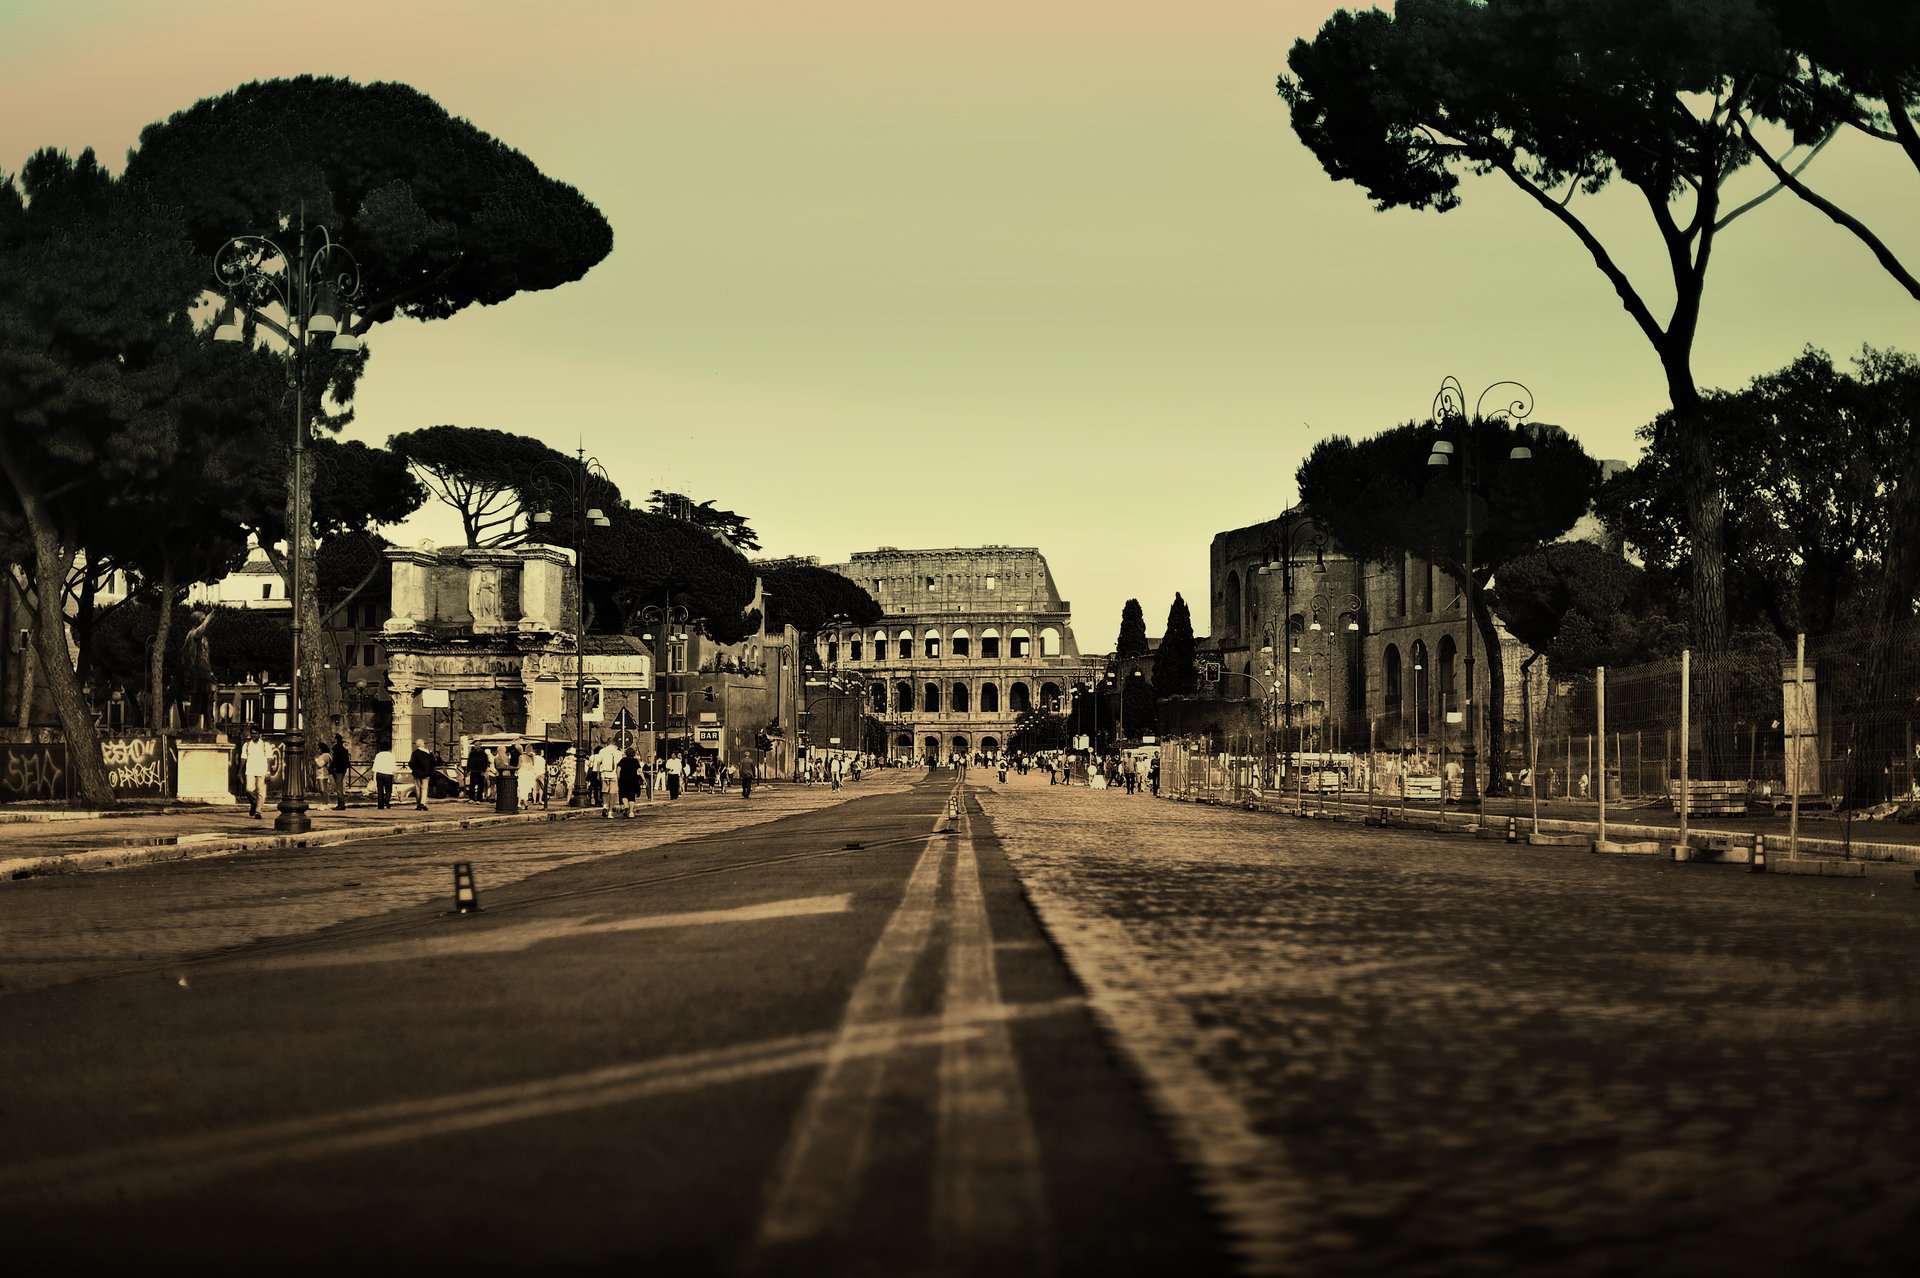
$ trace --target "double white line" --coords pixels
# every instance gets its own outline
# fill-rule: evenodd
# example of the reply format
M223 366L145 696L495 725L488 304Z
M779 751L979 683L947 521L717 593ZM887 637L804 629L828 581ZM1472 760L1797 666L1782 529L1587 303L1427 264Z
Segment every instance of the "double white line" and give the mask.
M873 1124L888 1071L899 1066L899 1053L861 1050L881 1027L904 1024L909 980L942 918L937 899L943 868L951 871L945 980L942 1001L931 1233L936 1260L958 1272L1043 1273L1049 1269L1046 1212L1037 1141L998 986L991 933L964 803L957 837L936 827L911 871L902 900L887 923L856 984L824 1068L804 1103L778 1170L757 1242L756 1259L763 1264L780 1248L856 1223L869 1169ZM922 1046L901 1036L896 1048Z

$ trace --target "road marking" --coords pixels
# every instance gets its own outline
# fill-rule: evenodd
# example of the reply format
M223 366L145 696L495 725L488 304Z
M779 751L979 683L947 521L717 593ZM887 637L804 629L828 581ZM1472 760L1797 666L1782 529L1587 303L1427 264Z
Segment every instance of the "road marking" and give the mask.
M847 1217L857 1200L869 1159L871 1127L887 1066L887 1053L857 1050L883 1026L897 1022L903 1016L908 978L929 941L936 915L935 902L945 845L935 829L909 875L903 897L888 920L855 985L824 1068L804 1102L784 1153L756 1240L756 1252L813 1236L830 1222Z
M288 954L237 961L233 966L256 970L284 970L357 965L522 951L540 942L633 931L716 925L848 912L851 907L851 893L770 902L728 909L634 916L614 919L558 919L438 933L364 948Z
M932 1221L933 1254L951 1273L1026 1274L1051 1272L1045 1193L1040 1171L1038 1142L1007 1023L992 1014L1001 1006L992 937L971 836L971 824L962 807L961 835L956 846L943 1022L957 1031L985 1016L981 1032L944 1040L941 1049Z
M1052 1015L1082 1008L1083 1000L1074 998L1000 1008L970 1023L937 1016L869 1025L854 1034L820 1032L677 1055L566 1075L189 1136L121 1146L0 1167L0 1197L11 1203L69 1203L170 1196L205 1181L258 1168L363 1152L422 1139L749 1080L860 1056L882 1057L906 1047L935 1047L954 1035L972 1036L996 1020Z

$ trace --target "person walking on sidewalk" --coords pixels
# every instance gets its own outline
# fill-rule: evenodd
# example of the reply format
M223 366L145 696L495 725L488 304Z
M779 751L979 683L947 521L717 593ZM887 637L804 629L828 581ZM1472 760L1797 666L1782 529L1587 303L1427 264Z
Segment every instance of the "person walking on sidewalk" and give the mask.
M335 733L328 757L328 776L336 810L346 810L345 787L350 764L350 754L341 734Z
M266 800L267 782L270 766L270 751L266 742L257 732L249 730L244 739L240 751L244 783L250 805L249 817L261 820Z
M683 767L681 756L677 755L671 755L667 758L665 768L666 772L669 800L677 800L680 796L682 783Z
M467 797L473 801L484 801L486 797L486 777L492 762L485 747L476 742L470 749L466 764Z
M638 800L640 788L640 764L634 748L629 746L617 763L619 801L624 817L632 818L634 803Z
M743 802L749 801L757 764L751 758L743 761L739 772Z
M375 787L376 809L390 809L397 767L397 759L391 748L383 746L374 756L371 765Z
M594 772L599 781L604 815L610 819L617 797L617 777L621 756L614 742L609 738L593 758Z
M434 756L427 750L424 739L416 739L414 748L409 759L409 770L414 782L415 794L415 809L425 811L428 807L429 782L435 770Z

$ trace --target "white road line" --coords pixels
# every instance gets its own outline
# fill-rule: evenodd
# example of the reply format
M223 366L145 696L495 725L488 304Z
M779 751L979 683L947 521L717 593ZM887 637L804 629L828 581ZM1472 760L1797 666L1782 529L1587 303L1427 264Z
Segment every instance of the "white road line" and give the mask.
M351 948L241 960L226 966L256 970L284 970L357 965L520 951L540 942L622 932L725 924L847 912L851 907L851 893L769 902L727 909L633 916L615 919L558 919L490 927L463 922L454 926L473 930L449 931L356 949Z
M936 916L936 896L945 846L937 826L910 873L901 902L890 916L853 989L827 1063L804 1102L776 1174L773 1191L761 1220L756 1246L761 1250L811 1237L832 1222L846 1218L857 1203L869 1158L871 1129L888 1062L886 1054L855 1050L879 1026L898 1021L903 1015L909 975L928 944Z
M951 1035L971 1036L990 1023L1010 1017L1050 1015L1083 1006L1080 999L999 1008L973 1024L934 1017L869 1025L854 1034L817 1033L672 1056L556 1077L100 1150L0 1167L0 1197L11 1203L71 1203L167 1196L219 1177L253 1169L369 1150L431 1137L753 1079L783 1072L818 1067L829 1060L886 1055L902 1048L939 1046Z
M955 856L952 915L943 1022L956 1030L983 1015L988 1018L980 1033L943 1041L940 1055L937 1148L934 1172L932 1226L935 1261L947 1272L962 1274L1043 1274L1051 1271L1045 1191L1040 1169L1038 1142L1007 1023L991 1014L1001 1006L992 939L968 817L963 819Z

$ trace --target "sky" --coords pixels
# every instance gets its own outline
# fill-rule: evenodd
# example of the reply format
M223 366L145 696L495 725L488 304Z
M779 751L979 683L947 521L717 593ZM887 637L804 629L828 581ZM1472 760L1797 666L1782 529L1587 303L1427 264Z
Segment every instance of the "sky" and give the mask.
M1111 648L1124 600L1138 597L1155 634L1179 590L1207 628L1207 548L1214 533L1271 517L1294 502L1293 472L1316 440L1425 417L1444 376L1477 389L1510 378L1533 390L1536 419L1567 427L1596 457L1633 459L1636 431L1667 404L1654 354L1573 236L1499 178L1469 179L1452 213L1376 212L1358 187L1333 183L1294 135L1273 84L1295 39L1310 38L1338 6L1325 0L543 0L337 0L298 9L214 0L0 0L0 171L14 172L37 147L93 148L116 170L145 125L250 80L309 73L407 82L584 192L614 226L614 253L578 283L432 323L397 321L377 329L350 436L378 441L439 422L511 430L596 456L631 498L667 487L747 514L769 553L836 561L873 547L1039 546L1071 606L1083 650ZM1845 357L1865 344L1920 351L1920 310L1853 240L1784 194L1727 228L1715 250L1694 364L1700 385L1735 387L1815 346ZM1842 139L1806 175L1917 258L1919 177L1887 147ZM1585 199L1595 226L1663 309L1671 300L1645 208L1630 189ZM458 541L451 513L430 509L391 535L398 541Z

